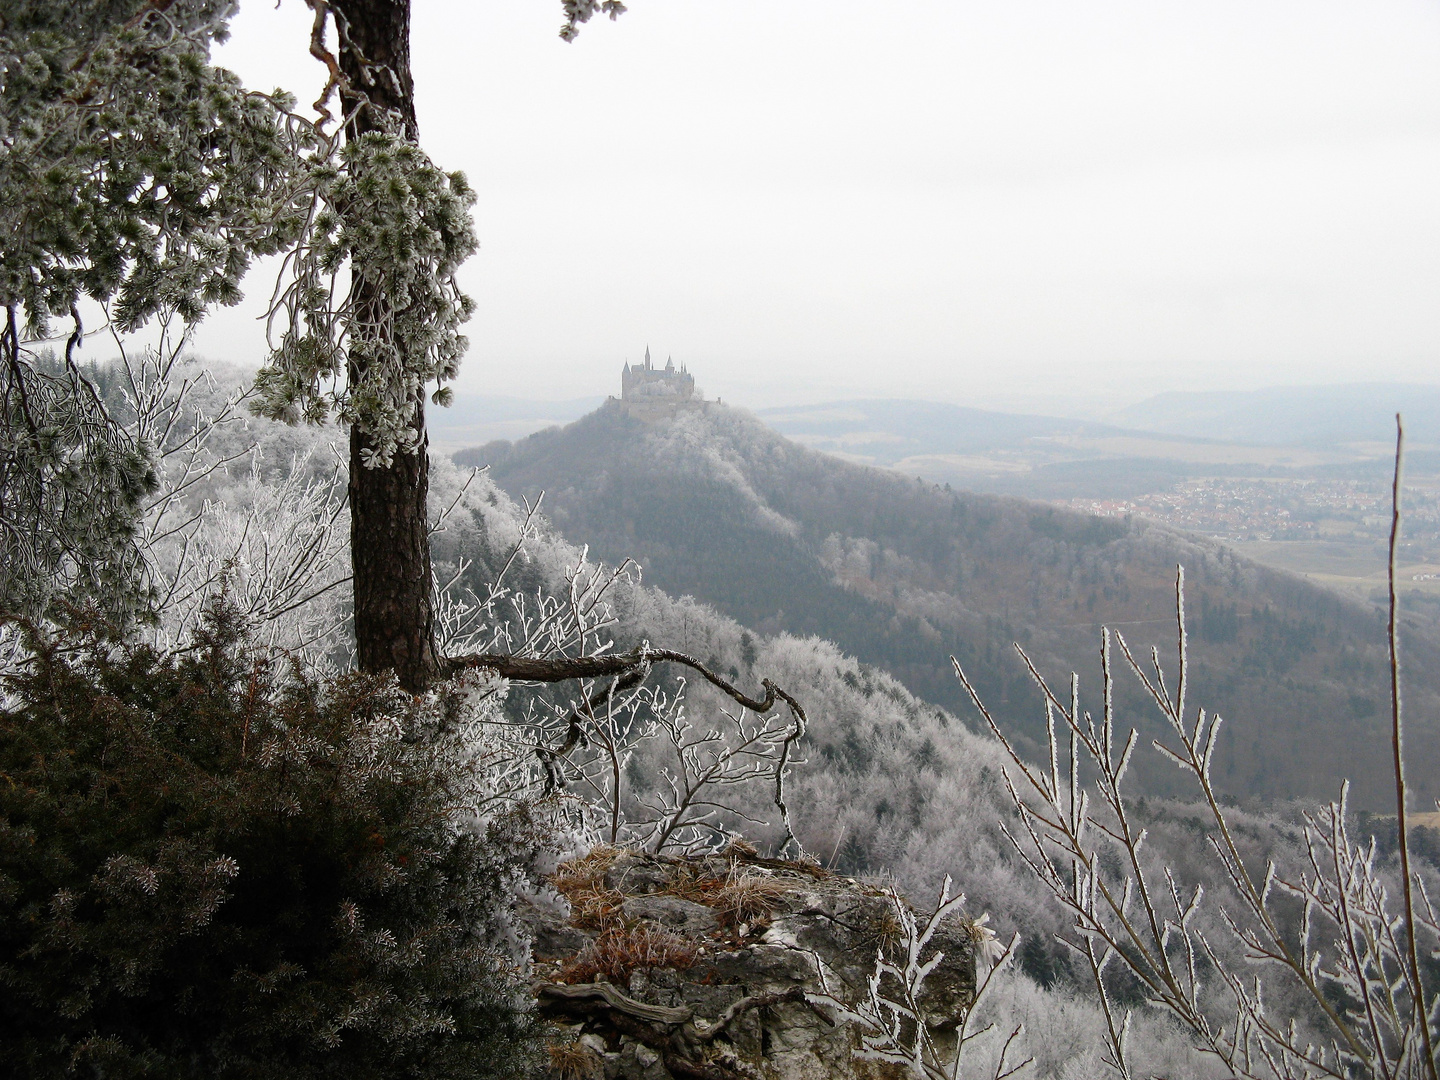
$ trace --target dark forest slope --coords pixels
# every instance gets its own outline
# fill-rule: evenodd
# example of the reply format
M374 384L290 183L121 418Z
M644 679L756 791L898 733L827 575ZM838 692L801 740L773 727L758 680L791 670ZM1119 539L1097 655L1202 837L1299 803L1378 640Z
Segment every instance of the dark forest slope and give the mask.
M1135 647L1158 643L1173 667L1173 578L1176 562L1186 565L1192 639L1192 700L1222 713L1229 729L1215 762L1218 782L1237 797L1333 796L1341 777L1351 777L1357 806L1387 807L1384 630L1372 613L1303 581L1260 567L1210 542L1139 521L1103 520L1012 498L955 492L810 451L775 434L747 413L713 405L650 425L605 408L565 428L457 454L463 464L490 464L495 481L511 494L545 494L545 510L562 534L609 561L632 556L644 567L647 581L675 595L691 594L760 631L820 635L861 659L889 670L920 696L971 716L947 663L952 652L963 662L992 707L1039 733L1039 703L1008 643L1022 641L1047 673L1062 682L1072 668L1094 689L1100 625L1116 626ZM1440 652L1418 638L1409 647L1411 770L1427 806L1440 786L1440 740L1436 736ZM1122 719L1161 734L1132 680L1120 680ZM1175 778L1164 766L1150 764L1141 779L1153 791L1167 791Z

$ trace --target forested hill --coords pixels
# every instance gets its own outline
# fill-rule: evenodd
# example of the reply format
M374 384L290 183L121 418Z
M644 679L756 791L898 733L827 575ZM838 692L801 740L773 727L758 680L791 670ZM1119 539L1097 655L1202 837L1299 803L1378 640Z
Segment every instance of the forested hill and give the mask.
M883 470L850 464L787 441L744 411L713 405L650 424L605 407L566 427L458 453L459 464L488 464L498 485L515 496L545 493L544 510L561 533L609 562L633 556L649 582L674 595L692 594L758 631L817 635L896 675L917 695L973 718L948 663L957 655L991 706L1038 736L1044 720L1039 701L1009 643L1020 640L1059 689L1077 669L1089 703L1097 703L1099 627L1114 626L1139 650L1158 643L1168 670L1174 668L1173 578L1177 562L1185 564L1192 645L1190 702L1219 712L1228 723L1213 765L1221 786L1238 797L1333 797L1343 776L1353 780L1353 803L1381 811L1388 805L1387 676L1383 627L1374 614L1297 578L1263 568L1209 541L1141 521L1104 520L1013 498L951 491ZM1413 634L1408 643L1409 753L1423 806L1440 792L1440 649ZM1154 736L1163 734L1133 678L1121 675L1116 696L1125 721ZM1149 790L1167 792L1177 778L1153 754L1137 765Z

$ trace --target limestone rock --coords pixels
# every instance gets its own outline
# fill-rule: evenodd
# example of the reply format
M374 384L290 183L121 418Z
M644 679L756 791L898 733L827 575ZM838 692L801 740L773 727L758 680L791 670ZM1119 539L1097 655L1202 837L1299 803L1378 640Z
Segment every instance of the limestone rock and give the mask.
M759 858L745 851L695 858L656 856L602 849L561 869L553 883L571 904L568 923L552 910L535 907L522 912L535 940L536 996L541 1014L558 1025L550 1080L901 1080L902 1068L853 1058L860 1036L811 997L825 992L850 1005L864 998L878 950L892 950L899 925L889 893L804 863ZM927 1025L939 1035L952 1028L974 995L976 966L967 924L945 925L933 941L945 954L922 999Z
M626 899L621 905L621 912L624 917L637 921L647 920L676 931L691 935L700 935L719 928L719 921L714 911L702 904L665 894L650 894Z

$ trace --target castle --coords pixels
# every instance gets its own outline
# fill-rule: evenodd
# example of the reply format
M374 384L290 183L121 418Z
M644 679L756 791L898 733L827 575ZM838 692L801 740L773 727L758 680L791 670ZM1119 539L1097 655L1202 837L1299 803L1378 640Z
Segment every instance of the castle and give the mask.
M692 400L696 395L695 380L683 365L677 372L672 359L668 359L664 370L655 368L652 363L649 347L647 346L643 365L632 366L626 363L622 370L622 401L633 402L643 401L676 402Z
M624 364L621 375L621 397L609 397L605 406L631 418L654 423L683 411L709 409L701 390L696 386L694 378L683 365L677 370L671 358L662 370L654 365L647 345L643 364Z

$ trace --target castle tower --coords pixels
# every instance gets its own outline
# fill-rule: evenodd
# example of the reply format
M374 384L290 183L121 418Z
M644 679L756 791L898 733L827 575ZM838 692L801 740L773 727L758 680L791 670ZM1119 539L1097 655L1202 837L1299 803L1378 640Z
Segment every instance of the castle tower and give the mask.
M667 356L667 361L663 369L656 367L650 348L647 343L642 363L631 365L627 361L622 368L622 385L621 400L629 402L645 402L645 408L674 406L695 400L695 380L684 363L677 369L672 356Z

